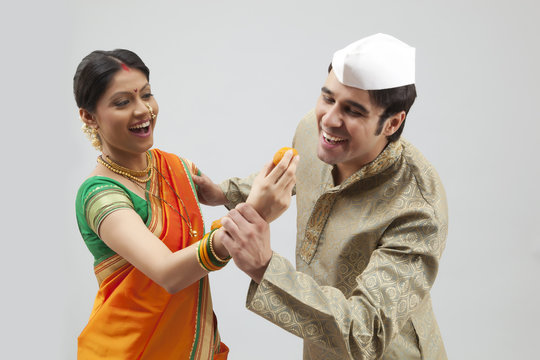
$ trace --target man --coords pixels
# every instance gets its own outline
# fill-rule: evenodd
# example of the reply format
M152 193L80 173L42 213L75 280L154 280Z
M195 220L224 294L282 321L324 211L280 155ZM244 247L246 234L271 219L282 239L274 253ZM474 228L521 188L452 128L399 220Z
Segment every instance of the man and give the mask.
M288 260L271 251L269 226L250 205L243 204L249 192L251 179L231 179L221 184L221 191L206 178L200 178L202 201L212 204L222 203L234 209L221 221L227 235L224 243L238 266L253 279L247 295L247 307L275 324L304 339L304 359L447 359L432 307L429 292L436 276L440 257L445 245L447 230L447 206L444 190L436 172L416 148L400 137L407 114L416 96L414 81L414 48L388 35L377 34L358 41L335 53L315 109L300 122L293 143L301 158L296 175L297 227L296 270Z

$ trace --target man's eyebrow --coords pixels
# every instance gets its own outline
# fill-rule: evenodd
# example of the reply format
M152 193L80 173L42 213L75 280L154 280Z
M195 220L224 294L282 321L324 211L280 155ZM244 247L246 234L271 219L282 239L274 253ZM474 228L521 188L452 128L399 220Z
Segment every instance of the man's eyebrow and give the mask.
M323 87L322 86L321 91L329 95L333 95L332 91L329 89L325 87Z

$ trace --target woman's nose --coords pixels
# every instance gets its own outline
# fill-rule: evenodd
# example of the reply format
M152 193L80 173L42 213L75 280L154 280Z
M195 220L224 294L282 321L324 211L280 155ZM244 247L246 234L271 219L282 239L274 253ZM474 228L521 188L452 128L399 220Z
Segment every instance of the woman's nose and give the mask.
M141 99L138 99L137 102L135 110L135 116L140 117L149 116L149 114L152 118L153 113L152 108L149 104Z

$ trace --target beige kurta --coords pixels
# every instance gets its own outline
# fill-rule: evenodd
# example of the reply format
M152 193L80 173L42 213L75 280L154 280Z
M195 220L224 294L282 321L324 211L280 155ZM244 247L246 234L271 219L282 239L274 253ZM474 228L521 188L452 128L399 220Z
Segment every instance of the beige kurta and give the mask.
M447 230L447 207L444 189L435 170L415 147L403 139L391 144L371 163L365 166L338 186L334 186L331 166L320 161L315 154L318 138L315 116L312 110L299 124L293 145L302 157L297 172L296 200L297 204L297 228L296 269L283 257L275 253L260 285L251 282L246 307L288 331L304 339L304 359L447 359L438 327L432 309L429 292L437 274L439 259L445 245ZM221 184L232 206L246 199L252 178L242 180L232 179Z

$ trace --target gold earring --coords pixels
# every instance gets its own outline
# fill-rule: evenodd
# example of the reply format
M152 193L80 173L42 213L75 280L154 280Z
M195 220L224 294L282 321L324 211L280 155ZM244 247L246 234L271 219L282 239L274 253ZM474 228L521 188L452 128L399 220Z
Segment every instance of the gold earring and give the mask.
M97 129L98 128L91 127L89 126L85 123L83 123L82 129L89 139L90 140L93 147L100 151L102 150L102 146Z
M146 107L147 107L150 114L152 120L155 120L156 116L153 111L153 109L149 103L145 103Z

